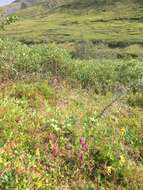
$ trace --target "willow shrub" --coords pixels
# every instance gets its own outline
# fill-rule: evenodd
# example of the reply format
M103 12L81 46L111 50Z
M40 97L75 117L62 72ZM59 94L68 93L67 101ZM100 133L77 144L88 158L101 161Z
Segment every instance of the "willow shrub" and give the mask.
M55 76L60 76L64 78L71 80L79 81L84 88L88 86L94 88L98 92L102 92L104 93L108 91L112 91L117 85L126 87L131 88L136 91L142 89L143 85L143 62L138 60L117 60L107 59L83 60L78 60L72 59L69 53L65 49L58 47L54 44L50 45L43 44L39 45L28 46L23 44L19 42L12 41L5 39L7 40L0 40L0 69L1 77L5 72L9 76L14 76L30 73L38 73L42 74L47 73L51 73Z
M106 59L108 60L101 60L81 61L76 61L74 64L72 75L73 78L80 80L83 86L92 86L97 90L102 90L103 92L113 90L117 85L119 86L123 86L128 88L132 88L134 90L141 90L143 87L143 62L136 60L124 61L126 60L110 60Z
M70 61L70 56L67 52L67 51L61 48L59 48L54 45L38 45L29 47L18 42L6 40L0 40L0 48L1 54L0 58L1 64L1 71L3 67L4 68L10 68L12 72L14 69L18 72L28 73L39 72L46 72L50 71L54 74L57 70L58 68L58 71L62 71L62 67L64 67L64 64Z

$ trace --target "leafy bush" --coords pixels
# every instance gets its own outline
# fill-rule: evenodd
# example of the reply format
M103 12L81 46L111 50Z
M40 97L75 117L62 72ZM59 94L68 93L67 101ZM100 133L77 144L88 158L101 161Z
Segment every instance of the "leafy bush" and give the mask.
M100 59L94 60L76 60L72 59L69 53L64 49L57 47L54 45L36 45L30 46L24 45L20 43L7 40L0 40L0 49L1 53L0 60L1 60L0 71L1 75L6 75L13 78L17 77L25 73L37 73L41 74L47 73L51 73L54 75L63 77L72 80L79 81L83 87L87 87L92 86L92 88L96 90L96 92L100 92L105 93L109 91L113 91L117 85L120 86L124 86L124 88L131 89L137 91L143 88L143 62L138 60L114 60L110 59L104 60L106 59L98 60Z
M138 91L138 90L143 88L143 63L136 60L127 61L121 60L122 61L116 60L93 60L91 61L75 61L74 66L72 72L72 77L82 82L83 86L91 85L94 88L98 91L104 92L111 91L113 90L116 85L117 84L124 85L125 88L130 88Z
M57 74L63 70L64 68L64 64L70 61L70 57L68 53L63 49L57 47L53 45L48 45L50 46L44 45L34 46L28 47L27 45L23 45L20 43L7 40L1 40L0 43L0 47L1 55L0 60L1 58L1 69L0 71L5 70L3 69L7 70L7 68L12 72L13 70L17 72L30 73L36 72L38 73L43 72L41 73L47 72L51 72Z
M133 94L132 92L128 97L128 103L132 106L136 106L143 107L143 93L141 92L140 92Z
M142 151L142 116L137 110L118 103L113 106L104 117L96 117L104 104L102 103L110 97L97 95L98 101L94 100L93 96L87 94L80 90L76 91L62 88L56 89L49 86L47 81L25 83L20 81L6 86L8 87L0 92L0 130L1 134L0 147L0 166L1 170L0 181L0 188L7 189L15 188L22 189L28 189L32 186L36 189L51 189L55 189L60 186L68 186L68 190L78 186L79 189L83 189L88 186L96 189L97 184L100 189L110 188L111 189L121 188L130 189L134 187L140 190L143 186L142 179L142 162L143 158ZM70 106L62 107L56 102L66 98ZM84 106L82 108L75 104L75 100ZM136 175L132 175L133 170Z
M45 44L29 46L14 41L6 40L0 40L0 77L2 81L0 85L0 170L0 189L55 189L58 187L70 189L106 189L143 189L143 177L142 168L143 156L142 139L142 102L143 62L138 60L98 60L73 60L67 51L54 45L45 45ZM85 88L91 90L89 94L85 89L79 89L71 88L67 80L78 82ZM116 95L119 95L124 88L128 99L121 99L116 101ZM58 77L64 78L53 84L51 74L54 79ZM50 80L46 80L42 75L49 75ZM41 76L37 81L36 74ZM16 79L10 83L8 79ZM99 93L93 93L92 89ZM22 78L27 80L18 80ZM135 106L140 106L140 108L134 107Z

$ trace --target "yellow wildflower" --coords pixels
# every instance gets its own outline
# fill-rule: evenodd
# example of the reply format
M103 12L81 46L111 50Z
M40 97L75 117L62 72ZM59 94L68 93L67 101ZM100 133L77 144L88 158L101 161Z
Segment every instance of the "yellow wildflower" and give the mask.
M43 181L42 180L38 180L37 183L37 188L40 189L43 185Z
M120 164L120 165L124 165L126 161L125 157L123 156L125 155L120 155L120 162L119 160Z
M109 167L106 167L106 173L109 175L111 175L112 171L112 167L111 166L107 166Z
M36 150L36 156L39 157L40 157L40 151L38 147Z
M0 164L4 163L3 162L3 158L1 156L0 158Z
M124 136L126 131L126 129L125 128L121 128L120 131L121 136Z

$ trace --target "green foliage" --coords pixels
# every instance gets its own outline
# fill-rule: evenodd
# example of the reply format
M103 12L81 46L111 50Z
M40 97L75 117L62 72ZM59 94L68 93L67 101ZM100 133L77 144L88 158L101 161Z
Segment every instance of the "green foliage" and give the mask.
M16 22L18 18L17 16L10 16L8 17L3 17L0 21L0 29L5 30L5 26L10 25L12 23Z
M143 64L142 59L110 59L76 60L64 49L53 44L42 44L29 46L18 42L7 39L1 39L0 42L0 145L0 189L17 189L21 190L32 189L46 190L57 189L98 189L143 189L143 159L142 136L143 132L142 128L143 124L142 96L143 82ZM77 88L72 86L76 84Z
M136 106L143 107L143 93L141 92L137 92L139 93L131 93L128 98L128 101L131 106Z
M81 83L82 87L90 87L90 86L98 92L106 93L108 91L113 91L118 86L124 86L124 88L128 88L137 91L139 91L143 86L142 79L143 81L143 65L142 61L136 59L134 60L109 60L101 59L86 61L88 60L75 60L71 58L68 52L64 49L57 47L54 45L37 45L29 47L18 42L14 42L7 40L1 40L0 42L1 58L1 63L0 67L1 77L5 75L11 78L19 77L24 74L30 74L35 73L44 74L44 73L48 74L49 73L66 78L66 79L78 81Z
M6 31L1 33L0 35L6 37L4 36L15 38L22 41L26 43L47 42L55 42L69 44L85 40L96 43L97 42L105 42L119 48L123 45L142 44L143 40L142 13L143 9L142 4L139 4L135 1L122 1L118 4L117 2L112 4L107 6L98 6L98 3L83 0L78 3L80 1L73 3L73 2L67 5L56 8L50 11L47 6L38 4L38 5L27 8L17 12L16 14L19 18L18 22L7 27ZM134 49L135 53L137 51Z
M27 189L31 187L37 189L55 189L61 187L69 189L77 187L82 190L87 187L95 189L97 186L102 189L107 188L113 189L121 187L127 189L135 188L140 189L143 187L142 180L143 175L142 170L142 162L143 158L142 151L142 112L126 106L119 102L115 105L113 105L111 111L108 110L105 116L101 118L97 118L98 113L104 105L111 99L111 95L103 96L100 95L94 98L94 94L89 95L85 91L74 89L69 86L56 88L48 85L48 80L37 82L16 81L12 84L7 85L0 93L0 129L1 133L0 150L0 167L2 172L0 176L0 187L4 189ZM80 142L80 137L84 137L85 141L89 148L84 151ZM66 98L69 106L61 106L61 101ZM81 161L80 154L83 150L83 158ZM74 103L78 102L82 107ZM131 173L134 172L134 177Z

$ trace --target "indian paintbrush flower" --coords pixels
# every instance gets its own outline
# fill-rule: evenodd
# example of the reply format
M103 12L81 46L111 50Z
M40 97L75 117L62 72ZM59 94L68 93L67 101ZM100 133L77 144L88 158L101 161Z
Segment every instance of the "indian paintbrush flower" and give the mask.
M86 141L84 137L81 137L80 140L81 149L79 155L80 162L81 161L83 161L84 155L88 150L88 143L87 145Z
M80 161L84 161L83 160L84 155L82 151L79 153L79 157Z
M86 143L82 145L82 150L85 152L89 151L88 150L88 144Z
M83 145L85 144L85 139L86 138L82 137L80 139L80 144Z

